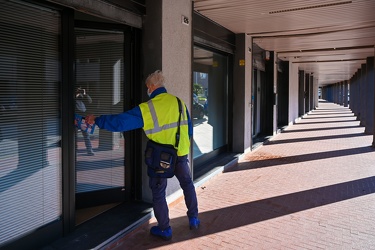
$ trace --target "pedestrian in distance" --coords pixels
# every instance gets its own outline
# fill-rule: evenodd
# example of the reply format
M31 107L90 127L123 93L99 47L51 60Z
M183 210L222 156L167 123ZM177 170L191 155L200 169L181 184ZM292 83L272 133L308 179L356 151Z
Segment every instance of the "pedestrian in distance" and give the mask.
M105 129L114 132L122 132L142 128L149 139L160 144L164 144L175 145L177 128L176 123L176 119L180 113L178 102L175 96L168 93L164 85L165 81L162 71L158 70L148 76L145 82L150 100L140 104L134 108L126 112L113 115L101 115L97 117L90 115L86 116L86 121L90 124L95 124L101 129ZM181 101L183 109L181 117L179 142L177 150L177 159L174 174L176 176L183 191L186 206L189 225L190 229L195 229L199 228L200 222L198 218L198 203L194 185L191 176L189 165L188 156L190 148L190 139L193 134L193 130L190 116L186 105ZM165 240L170 240L172 237L172 229L170 225L169 211L166 199L167 178L153 177L149 177L149 187L151 188L153 199L153 211L159 225L151 227L150 233Z

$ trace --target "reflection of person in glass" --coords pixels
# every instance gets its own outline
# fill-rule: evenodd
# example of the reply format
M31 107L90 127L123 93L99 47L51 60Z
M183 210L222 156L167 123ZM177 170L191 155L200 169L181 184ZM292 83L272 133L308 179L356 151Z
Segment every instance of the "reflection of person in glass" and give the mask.
M77 88L75 96L76 106L76 111L80 111L83 113L87 112L86 111L86 107L85 102L92 103L92 100L90 96L86 93L85 89L79 88ZM90 138L89 133L82 130L81 131L84 139L85 147L86 145L87 154L91 156L94 155Z
M178 103L176 97L168 93L164 85L164 78L161 71L156 71L149 76L146 80L147 92L150 98L149 102L145 102L126 112L115 115L102 115L98 117L91 115L86 115L86 121L90 124L95 124L100 128L115 132L121 131L127 131L142 128L149 139L159 143L174 145L176 137L177 125L179 110ZM194 185L192 181L188 161L188 155L190 147L190 138L192 135L192 126L190 117L187 108L184 109L181 124L180 142L177 148L178 157L174 174L177 178L183 191L186 205L190 229L195 229L199 227L200 221L198 218L198 204ZM172 230L170 226L169 213L168 206L165 198L167 183L167 179L150 177L149 182L153 197L153 207L155 216L158 222L158 226L151 227L150 233L165 240L172 239Z

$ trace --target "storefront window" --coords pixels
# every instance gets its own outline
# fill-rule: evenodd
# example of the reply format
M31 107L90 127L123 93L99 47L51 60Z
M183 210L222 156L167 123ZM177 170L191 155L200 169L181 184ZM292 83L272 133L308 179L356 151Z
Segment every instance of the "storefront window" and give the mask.
M203 155L207 154L220 148L227 144L228 91L227 92L228 84L228 61L227 57L201 48L195 47L194 52L193 79L193 103L192 112L194 140L193 151L193 155L194 159Z
M60 31L60 17L58 12L53 11L17 1L1 1L0 6L0 149L0 248L4 244L52 222L60 219L62 190L61 183L61 117L59 95L60 97L60 55L59 51Z

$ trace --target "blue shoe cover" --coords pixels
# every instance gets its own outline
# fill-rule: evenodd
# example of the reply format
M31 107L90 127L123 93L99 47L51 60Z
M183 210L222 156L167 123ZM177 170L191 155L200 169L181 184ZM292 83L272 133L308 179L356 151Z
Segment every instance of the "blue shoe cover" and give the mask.
M190 219L189 217L189 225L191 230L194 229L198 229L200 224L200 220L199 219L195 217L191 217Z
M150 230L150 234L160 238L164 240L170 240L172 237L172 231L171 227L166 228L165 230L161 230L158 226L152 226Z

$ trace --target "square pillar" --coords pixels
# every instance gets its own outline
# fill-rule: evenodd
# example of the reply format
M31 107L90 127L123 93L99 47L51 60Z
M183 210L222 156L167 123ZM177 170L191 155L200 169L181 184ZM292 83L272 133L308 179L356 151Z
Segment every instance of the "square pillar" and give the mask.
M233 92L236 93L236 97L233 101L233 117L237 117L233 121L233 152L244 152L250 150L252 145L251 138L252 138L251 123L251 100L252 74L252 54L249 52L252 51L252 38L244 34L236 34L236 52L234 56L233 88Z

